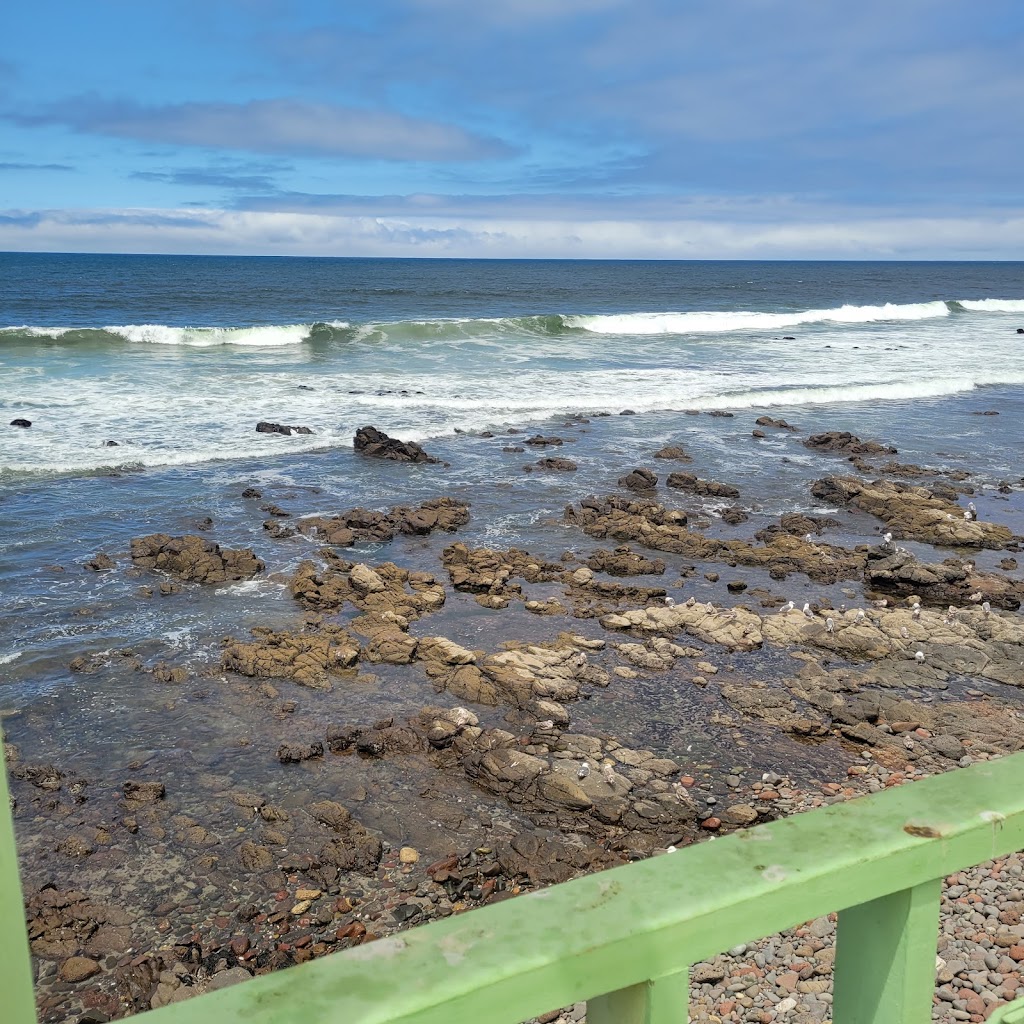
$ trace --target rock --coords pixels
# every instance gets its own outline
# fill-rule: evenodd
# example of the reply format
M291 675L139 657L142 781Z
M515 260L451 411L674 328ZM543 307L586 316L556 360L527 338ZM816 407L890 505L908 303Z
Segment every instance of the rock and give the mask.
M390 541L397 535L426 535L436 530L454 532L469 521L469 504L447 497L426 500L418 507L396 506L385 512L354 508L333 517L316 516L301 519L295 524L299 532L332 545L346 547L361 539L376 542Z
M250 979L252 975L243 967L237 966L232 968L218 972L211 977L207 984L207 991L217 991Z
M564 458L549 457L538 460L536 465L539 469L553 471L567 472L576 471L578 468L577 464L570 460Z
M1014 535L1006 526L965 518L963 511L956 502L940 496L931 489L880 479L869 483L856 477L832 476L815 481L811 489L813 496L830 503L853 506L881 519L896 537L947 546L1001 549L1014 540Z
M228 549L196 535L173 537L166 534L154 534L131 540L131 558L136 566L165 572L181 580L205 583L215 583L248 579L263 571L265 564L251 549Z
M309 435L314 433L310 428L303 426L292 426L264 421L259 421L256 426L256 432L263 433L271 433L289 436L293 434L300 434Z
M612 551L598 549L587 559L586 566L593 572L603 572L615 576L624 577L642 575L662 575L665 571L665 562L660 559L649 559L642 555L631 551L628 547L621 547ZM592 578L585 580L577 580L579 570L573 574L573 581L589 583Z
M221 669L254 678L288 678L303 686L328 691L332 689L328 676L352 669L359 658L360 645L348 632L337 626L324 625L308 633L274 632L265 628L253 629L253 638L249 643L228 639L221 657Z
M392 437L372 426L358 428L354 438L354 449L365 455L395 461L417 463L437 463L441 461L431 456L419 445L413 442L404 442Z
M669 487L683 490L700 496L736 498L740 495L739 489L733 486L714 481L702 480L691 474L677 472L669 475L666 482Z
M757 426L767 426L783 430L796 431L797 428L789 424L783 419L775 419L766 415L764 415L757 418L755 422Z
M399 859L401 864L410 865L416 863L419 859L419 855L418 851L410 847L401 847L399 854Z
M166 794L165 787L162 782L140 782L129 780L122 785L122 792L126 805L132 809L164 799Z
M640 493L645 493L651 491L657 486L658 478L656 474L644 468L637 468L618 480L618 486Z
M808 448L848 455L898 454L897 448L870 441L864 441L849 432L843 431L830 431L811 435L802 442Z
M673 445L667 445L653 453L652 457L657 458L685 462L692 462L692 457L682 447Z
M10 422L10 426L26 429L32 427L32 421L24 418L16 418Z
M277 759L282 763L295 763L323 756L323 744L318 741L308 744L292 744L284 743L280 745L277 751Z
M552 436L546 437L539 434L525 440L526 445L538 447L551 446L560 446L564 443L562 438Z
M91 977L100 972L100 965L94 960L80 956L73 956L64 961L60 968L60 974L61 980L70 983L78 983Z
M741 540L724 540L688 530L686 513L643 499L610 495L603 498L589 497L566 509L564 519L595 538L638 542L647 547L679 554L702 561L716 561L762 568L774 578L782 579L791 572L803 572L815 580L832 582L861 576L866 559L863 553L810 543L803 539L779 532L760 548Z
M85 568L95 571L108 571L116 567L114 560L107 554L100 552L84 563Z

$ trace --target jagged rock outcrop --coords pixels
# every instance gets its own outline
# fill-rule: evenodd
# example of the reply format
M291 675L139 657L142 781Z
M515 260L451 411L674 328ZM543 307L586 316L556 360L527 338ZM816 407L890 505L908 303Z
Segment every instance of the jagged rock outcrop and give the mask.
M266 564L249 549L229 549L196 535L177 537L159 533L131 540L131 559L136 566L165 572L181 580L205 583L216 583L249 579L264 570Z
M322 569L309 559L301 562L289 585L291 593L304 607L315 611L334 612L349 603L366 612L380 616L387 614L408 621L440 608L446 599L443 585L431 574L406 570L389 561L373 567L336 558Z
M802 442L806 447L821 451L826 451L849 456L871 455L882 454L890 455L899 453L896 448L871 441L864 441L847 431L829 431L811 435Z
M792 572L801 572L818 581L827 582L855 578L861 574L865 561L864 554L829 545L821 545L786 534L778 534L765 546L755 546L743 540L711 538L686 528L687 514L647 500L610 495L603 498L589 497L565 510L565 521L580 527L589 535L597 538L636 542L652 549L682 554L694 559L763 568L774 578L782 579Z
M368 456L394 461L412 463L440 463L439 459L429 455L420 445L414 442L404 442L387 434L372 426L366 426L358 429L355 435L353 445L356 451Z
M522 597L522 587L512 579L518 578L531 583L545 583L562 579L568 572L565 565L544 561L523 550L513 548L505 551L486 548L469 548L460 541L443 550L442 561L456 590L476 595L476 600L485 607L496 608L506 607L512 599Z
M586 566L594 572L602 572L615 576L623 577L643 575L662 575L665 571L665 562L661 559L651 559L630 550L627 545L614 550L598 549L586 560Z
M850 505L881 519L897 539L910 539L943 546L971 547L1001 549L1015 540L1012 530L1004 526L974 519L954 501L937 494L935 488L917 487L895 481L883 480L865 481L856 477L831 476L816 481L811 488L813 496L831 504Z
M333 687L328 676L354 668L358 660L360 651L359 643L346 631L337 626L323 625L315 631L298 633L287 631L276 632L266 628L253 628L251 641L227 640L221 658L221 669L250 677L263 678L286 678L313 689L329 690Z
M315 433L310 428L303 426L294 426L275 423L264 421L259 421L256 426L256 432L263 433L270 433L288 436L293 434L308 435Z
M378 542L390 541L397 535L426 535L435 530L454 532L469 521L469 504L448 497L427 500L416 507L396 506L385 512L357 508L351 509L332 517L317 516L301 519L295 525L299 532L335 546L350 547L359 540Z
M669 487L704 497L738 498L740 494L739 489L734 486L718 482L701 479L692 474L675 472L669 475L666 482Z

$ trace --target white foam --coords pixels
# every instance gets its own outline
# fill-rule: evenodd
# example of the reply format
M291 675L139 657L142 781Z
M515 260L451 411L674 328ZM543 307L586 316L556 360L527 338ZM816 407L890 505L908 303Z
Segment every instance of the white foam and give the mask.
M5 334L15 334L26 335L32 337L47 337L57 339L75 328L68 328L46 327L28 325L12 326L0 328L0 335Z
M958 304L966 310L988 312L1005 312L1024 313L1024 299L1003 299L987 298L979 300L959 300Z
M950 311L944 300L923 303L864 306L846 305L836 308L788 312L712 311L645 313L564 317L566 326L583 329L594 333L647 335L655 334L721 333L742 330L775 330L815 323L826 322L854 324L887 321L912 321L948 316Z
M0 655L0 665L10 664L22 656L22 651L15 651L9 653Z
M224 345L263 347L276 347L298 344L308 339L310 331L310 325L262 326L242 328L228 328L210 327L202 328L174 327L158 324L143 324L139 325L116 325L103 327L107 333L121 337L132 343L168 345L185 345L195 347L208 347Z

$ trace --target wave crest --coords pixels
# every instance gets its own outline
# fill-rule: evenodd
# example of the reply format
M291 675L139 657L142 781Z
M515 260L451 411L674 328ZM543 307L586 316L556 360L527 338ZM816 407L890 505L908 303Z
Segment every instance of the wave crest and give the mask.
M564 317L566 325L595 333L644 335L661 334L718 333L752 329L773 330L825 322L853 324L886 321L911 321L949 316L950 308L943 300L922 303L871 305L867 306L845 305L836 308L786 312L726 311L703 311L623 314Z

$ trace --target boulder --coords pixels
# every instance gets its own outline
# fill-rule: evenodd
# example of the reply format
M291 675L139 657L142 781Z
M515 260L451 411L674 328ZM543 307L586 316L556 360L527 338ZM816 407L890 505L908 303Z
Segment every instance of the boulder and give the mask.
M155 534L131 540L131 559L136 566L165 572L181 580L205 583L217 583L248 579L263 571L265 564L251 549L228 549L197 535L174 537L164 534Z
M441 461L431 456L419 445L414 442L405 442L392 437L372 426L358 428L354 438L354 449L365 455L394 461L416 463L437 463Z
M646 468L637 468L618 480L619 486L638 493L646 493L651 491L658 485L658 476Z

